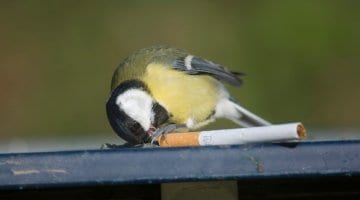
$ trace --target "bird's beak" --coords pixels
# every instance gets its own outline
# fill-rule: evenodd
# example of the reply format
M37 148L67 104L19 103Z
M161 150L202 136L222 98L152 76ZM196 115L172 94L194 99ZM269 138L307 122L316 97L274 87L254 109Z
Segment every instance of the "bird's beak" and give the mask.
M154 133L156 130L156 128L152 125L151 125L147 132L148 135L152 138Z

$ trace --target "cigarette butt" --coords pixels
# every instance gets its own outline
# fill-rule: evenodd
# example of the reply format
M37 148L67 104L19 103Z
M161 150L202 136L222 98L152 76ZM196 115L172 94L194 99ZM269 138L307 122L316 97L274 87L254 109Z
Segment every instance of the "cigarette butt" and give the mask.
M267 126L235 129L219 130L206 131L198 132L176 133L170 133L165 136L161 136L158 141L160 146L168 147L183 146L194 146L217 145L225 145L240 144L262 142L274 142L290 140L295 140L304 139L306 136L306 130L304 126L300 123L291 123L287 124L284 124Z

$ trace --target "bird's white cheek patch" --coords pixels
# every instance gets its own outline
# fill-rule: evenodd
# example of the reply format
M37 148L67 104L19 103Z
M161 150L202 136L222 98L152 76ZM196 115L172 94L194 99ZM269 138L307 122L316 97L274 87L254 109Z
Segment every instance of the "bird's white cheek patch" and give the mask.
M153 101L150 95L146 93L146 92L139 89L131 89L122 94L117 97L116 102L120 109L124 111L129 117L138 122L142 126L144 130L148 130L150 128L151 124L151 120L153 117L152 107Z

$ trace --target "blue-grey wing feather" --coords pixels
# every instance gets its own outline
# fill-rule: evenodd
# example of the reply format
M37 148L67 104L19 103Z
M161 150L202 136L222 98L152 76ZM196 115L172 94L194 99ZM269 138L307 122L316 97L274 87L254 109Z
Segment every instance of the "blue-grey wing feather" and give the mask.
M245 74L238 72L232 72L227 70L222 66L218 64L212 62L195 56L192 56L190 61L189 59L187 64L186 61L186 57L181 57L176 59L173 64L174 69L180 70L192 75L202 74L206 74L212 76L217 79L228 83L237 86L241 86L242 82L241 76Z

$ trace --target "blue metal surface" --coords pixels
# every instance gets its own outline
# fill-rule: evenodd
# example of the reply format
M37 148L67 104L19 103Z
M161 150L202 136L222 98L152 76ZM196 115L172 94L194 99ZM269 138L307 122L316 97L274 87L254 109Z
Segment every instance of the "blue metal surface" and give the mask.
M334 141L300 142L295 148L290 148L272 144L260 144L232 146L185 147L181 148L127 148L108 150L98 150L51 152L4 154L0 154L0 189L15 189L72 186L138 183L154 183L203 180L235 180L280 177L298 177L347 176L360 176L360 139L352 141Z

